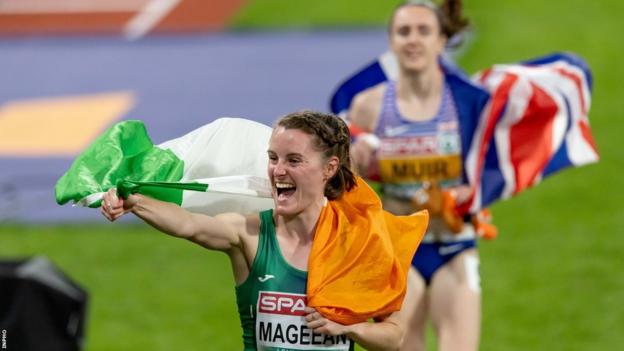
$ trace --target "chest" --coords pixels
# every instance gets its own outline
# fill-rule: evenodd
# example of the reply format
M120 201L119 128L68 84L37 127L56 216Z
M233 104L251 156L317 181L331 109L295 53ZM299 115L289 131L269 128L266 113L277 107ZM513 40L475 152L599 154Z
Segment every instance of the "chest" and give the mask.
M397 98L396 103L396 108L399 115L403 116L404 119L408 121L422 121L430 119L437 114L441 104L441 94L424 99L403 99Z
M288 264L298 269L303 271L307 271L307 265L312 245L311 240L307 243L303 244L299 241L294 239L278 235L277 238L278 245L284 259Z

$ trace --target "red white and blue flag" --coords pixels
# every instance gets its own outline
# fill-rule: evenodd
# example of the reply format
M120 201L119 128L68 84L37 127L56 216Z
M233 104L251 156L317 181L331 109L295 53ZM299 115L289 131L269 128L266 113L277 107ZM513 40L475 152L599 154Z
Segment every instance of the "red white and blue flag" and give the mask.
M590 108L592 82L591 73L585 62L577 56L567 53L559 53L529 61L515 64L495 65L474 76L472 82L490 92L490 98L484 106L472 135L470 145L465 155L464 164L466 181L474 187L474 195L471 201L460 208L461 212L475 213L498 200L511 197L526 189L539 183L544 178L564 168L580 166L598 161L599 157L589 126L588 113ZM389 79L396 78L396 63L388 52L347 80L339 87L332 97L331 106L333 112L344 116L352 98L360 91Z

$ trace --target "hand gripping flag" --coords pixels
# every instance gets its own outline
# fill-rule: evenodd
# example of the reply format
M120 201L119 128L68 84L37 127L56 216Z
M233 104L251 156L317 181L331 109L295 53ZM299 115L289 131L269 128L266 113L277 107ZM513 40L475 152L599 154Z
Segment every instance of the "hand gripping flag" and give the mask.
M463 139L470 140L463 155L466 182L474 188L473 198L457 210L462 213L474 213L499 200L511 197L526 189L539 183L542 179L568 167L575 167L598 161L599 156L589 128L588 113L590 108L592 80L589 68L581 58L569 53L558 53L521 63L505 65L495 65L474 77L472 85L488 90L490 97L480 110L476 125L461 130ZM384 81L397 79L398 73L396 58L390 53L385 53L376 60L344 81L332 95L330 106L333 112L345 117L353 98L360 92ZM442 61L446 75L455 77L457 69ZM456 100L470 98L465 94L453 94Z
M267 178L267 148L272 128L244 119L222 118L181 137L156 146L152 143L141 121L123 121L111 127L78 157L56 185L57 203L62 204L72 201L85 206L98 207L104 192L116 186L121 195L138 192L165 201L174 202L194 212L213 214L231 211L253 213L272 207L271 188ZM383 211L378 196L359 178L356 187L338 199L329 201L320 216L308 265L308 297L310 306L315 307L329 319L347 324L365 321L370 318L383 316L400 309L406 289L407 272L416 249L424 234L428 221L427 213L423 212L410 216L397 217Z

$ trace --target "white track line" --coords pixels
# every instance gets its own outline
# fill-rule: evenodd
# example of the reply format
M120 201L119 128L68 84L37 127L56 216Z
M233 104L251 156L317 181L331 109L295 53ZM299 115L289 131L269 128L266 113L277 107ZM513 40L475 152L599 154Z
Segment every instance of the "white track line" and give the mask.
M160 22L160 20L166 16L181 0L152 0L147 5L142 8L140 12L131 19L125 26L123 32L127 40L135 40L141 38Z

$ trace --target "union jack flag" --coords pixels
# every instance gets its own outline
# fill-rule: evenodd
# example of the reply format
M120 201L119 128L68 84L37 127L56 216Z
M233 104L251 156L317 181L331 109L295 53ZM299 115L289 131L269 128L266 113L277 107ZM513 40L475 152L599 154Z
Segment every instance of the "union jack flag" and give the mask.
M475 75L472 79L473 84L489 92L489 99L481 105L482 109L473 130L462 130L462 133L471 133L469 146L464 154L464 169L466 181L474 187L474 196L457 210L463 213L475 213L498 200L509 198L530 187L540 183L542 179L564 168L580 166L598 161L599 157L590 129L588 117L591 101L592 77L588 66L581 58L569 53L558 53L521 63L495 65ZM385 53L377 60L358 72L341 84L332 97L331 108L333 112L344 117L354 96L359 92L389 79L397 79L397 60L389 53Z

